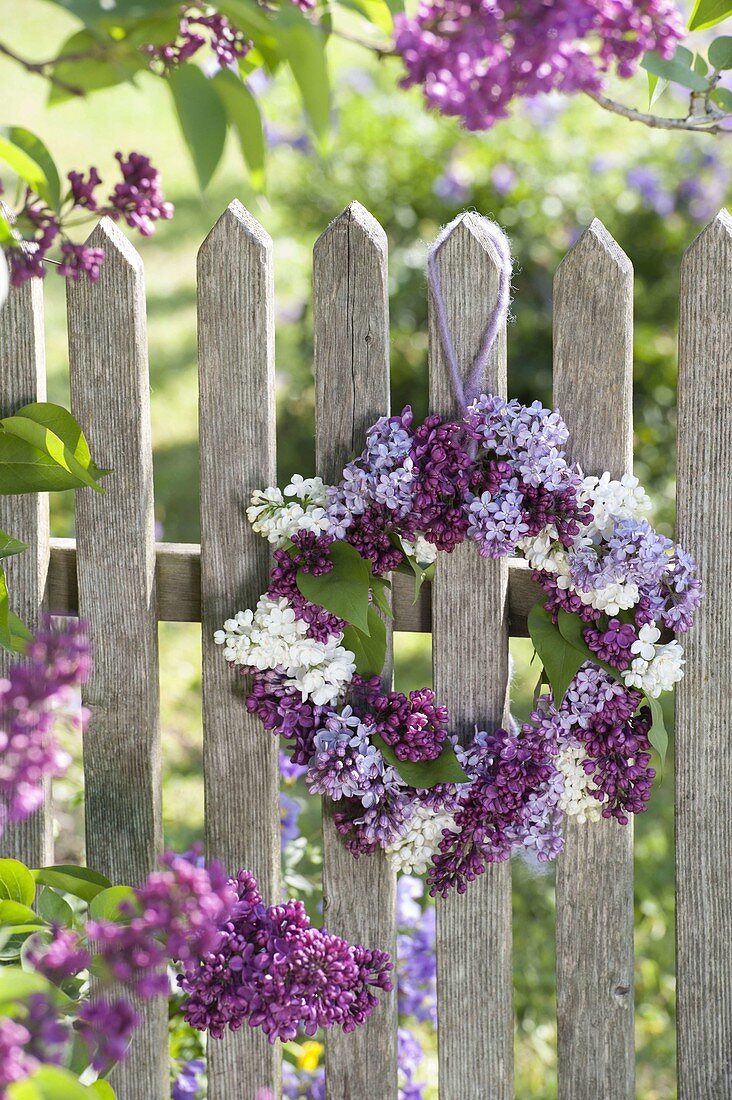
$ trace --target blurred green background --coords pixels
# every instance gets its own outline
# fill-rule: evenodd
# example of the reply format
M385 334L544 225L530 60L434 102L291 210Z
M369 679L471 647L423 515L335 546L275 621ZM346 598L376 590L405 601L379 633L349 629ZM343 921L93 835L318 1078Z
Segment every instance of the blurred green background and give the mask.
M551 401L551 303L553 271L582 228L597 215L630 256L636 269L635 419L637 471L657 502L656 520L668 532L673 524L677 292L680 257L702 226L727 199L730 154L710 137L650 131L605 114L589 102L554 98L533 102L485 135L466 134L451 122L425 113L417 94L396 90L397 67L344 44L334 51L335 83L334 131L328 150L320 156L310 146L295 94L283 80L261 88L268 125L268 185L265 197L253 194L234 143L206 196L200 195L161 80L143 76L137 89L125 86L48 109L44 82L0 60L5 122L24 125L44 138L64 172L94 165L111 176L115 150L145 152L162 171L165 192L177 213L150 240L134 239L144 258L147 282L157 520L164 540L196 542L199 538L195 294L196 249L229 201L238 196L273 236L276 269L278 410L280 426L279 475L282 482L296 469L309 474L313 467L310 282L310 258L314 239L353 197L359 199L382 222L390 242L393 406L410 402L419 416L426 411L426 311L423 267L426 244L461 209L474 208L499 220L511 235L518 266L509 347L510 395ZM638 1095L643 1100L668 1100L675 1095L673 839L673 760L636 829L636 924ZM536 876L517 865L514 876L517 1097L548 1100L556 1095L556 1035L554 1019L553 874ZM160 630L165 771L164 813L167 841L178 848L202 835L200 633L196 626L163 623ZM0 21L6 40L27 56L49 58L74 26L57 7L35 0L0 0ZM67 360L63 281L52 274L46 281L47 348L50 399L67 400ZM429 638L402 634L397 640L397 680L401 689L429 683ZM59 816L58 857L79 855L79 767L64 786L73 804ZM521 717L530 707L529 643L515 641L514 711ZM54 534L73 533L73 505L65 496L54 502ZM643 80L626 95L643 103Z

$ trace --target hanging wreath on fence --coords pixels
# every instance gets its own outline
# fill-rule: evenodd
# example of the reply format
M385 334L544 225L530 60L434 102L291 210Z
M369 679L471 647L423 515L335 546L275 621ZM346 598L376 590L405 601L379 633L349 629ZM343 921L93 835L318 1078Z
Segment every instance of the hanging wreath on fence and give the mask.
M605 817L624 823L647 806L653 779L652 746L663 760L668 742L659 697L683 677L681 644L663 635L688 631L703 593L694 561L684 550L650 526L650 500L636 477L586 476L564 457L569 431L558 412L479 392L490 351L509 306L511 263L509 246L500 228L485 221L499 259L499 291L478 354L464 383L458 368L436 264L449 225L432 248L427 265L442 342L463 419L450 421L434 415L415 426L410 408L380 419L368 430L364 452L346 466L338 485L296 475L283 491L271 487L254 493L247 514L253 528L275 547L269 587L254 610L240 611L214 635L229 663L252 680L246 707L286 741L292 762L306 766L308 788L337 802L335 823L355 857L383 848L396 870L427 874L430 892L446 896L453 887L460 893L487 866L520 851L543 863L560 852L565 817L583 823ZM537 697L528 722L495 730L478 730L466 746L451 732L447 710L427 687L406 695L385 689L380 681L387 650L385 619L391 616L388 573L398 569L413 572L417 589L433 574L439 551L450 553L467 539L487 558L523 555L545 596L529 613L529 631L549 690Z

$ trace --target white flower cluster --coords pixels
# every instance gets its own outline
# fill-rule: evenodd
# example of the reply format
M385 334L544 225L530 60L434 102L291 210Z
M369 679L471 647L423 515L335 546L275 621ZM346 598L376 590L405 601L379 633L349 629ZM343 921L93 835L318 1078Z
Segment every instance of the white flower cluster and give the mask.
M593 521L583 528L574 545L575 549L597 543L612 535L613 525L617 520L646 518L651 508L651 500L635 475L625 475L618 480L605 471L601 477L589 476L584 478L577 496L579 502L592 504ZM558 587L563 590L570 590L584 603L613 616L636 605L640 596L637 583L621 581L587 591L577 588L571 580L569 553L557 543L558 532L552 524L534 537L524 539L519 545L530 567L555 574Z
M584 477L578 496L578 501L582 503L592 502L593 523L583 529L583 535L599 534L604 537L610 537L616 519L646 519L652 508L652 502L636 476L632 475L624 475L618 480L612 479L610 473L606 472L599 477L590 476Z
M284 598L274 600L262 595L254 612L247 610L226 621L223 628L214 634L215 643L223 646L225 659L236 665L261 670L283 669L288 677L286 684L300 691L304 702L310 699L317 705L331 705L336 703L355 674L355 655L340 645L342 633L325 643L307 637L308 623L296 617L288 600Z
M432 854L437 853L444 829L457 832L453 816L448 813L434 810L419 804L414 806L413 812L407 823L404 835L397 838L386 849L386 855L394 872L421 875L432 865Z
M599 820L602 815L602 805L590 792L591 776L586 773L582 765L587 758L587 754L583 746L570 743L564 746L555 760L555 765L564 778L564 789L558 800L558 807L564 814L575 818L581 824Z
M414 559L419 565L424 567L430 565L436 560L438 551L436 546L425 538L421 533L417 533L412 541L401 538L402 547L406 555Z
M658 628L649 624L640 628L638 640L631 645L631 653L636 655L632 661L630 667L621 674L626 686L639 689L651 698L657 698L664 692L672 689L673 685L683 678L684 655L682 646L675 640L665 644L658 644L661 634Z
M296 473L283 492L275 487L255 491L251 499L251 504L246 513L254 531L262 535L272 544L278 547L284 546L297 531L309 531L319 535L329 530L330 521L326 513L327 493L325 484L319 477L304 478ZM291 502L284 498L294 498Z

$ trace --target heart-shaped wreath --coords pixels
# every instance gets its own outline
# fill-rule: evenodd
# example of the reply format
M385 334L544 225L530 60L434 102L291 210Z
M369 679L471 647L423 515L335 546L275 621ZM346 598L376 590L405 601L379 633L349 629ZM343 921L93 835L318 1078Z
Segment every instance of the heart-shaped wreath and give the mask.
M466 383L458 371L434 260L451 226L440 235L430 255L428 268L442 340L463 419L450 422L434 415L415 426L409 406L398 416L382 417L368 430L364 452L347 465L337 486L296 475L283 491L273 487L254 493L247 515L255 530L276 547L269 587L254 609L238 613L215 635L227 661L252 678L247 704L267 728L287 740L292 762L305 766L308 789L339 802L335 822L355 857L383 847L395 869L427 874L432 894L460 891L490 863L507 859L515 850L545 862L561 851L564 816L584 822L610 816L622 823L646 808L654 776L652 745L663 759L667 740L659 697L683 677L683 649L677 640L664 640L662 631L688 631L702 594L693 559L648 523L651 502L636 477L587 476L564 458L569 431L558 412L478 392L492 344L508 309L511 266L509 247L499 227L485 222L501 262L498 299ZM529 630L550 691L537 697L528 722L492 731L477 730L470 744L462 746L450 731L448 713L427 688L405 695L382 686L391 570L413 571L417 587L433 573L438 551L451 552L469 538L488 559L522 554L546 596L529 614Z

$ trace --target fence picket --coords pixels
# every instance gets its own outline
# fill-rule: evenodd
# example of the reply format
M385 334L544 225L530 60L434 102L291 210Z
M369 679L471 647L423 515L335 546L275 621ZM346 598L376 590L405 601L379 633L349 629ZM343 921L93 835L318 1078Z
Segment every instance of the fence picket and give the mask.
M278 743L245 708L246 681L233 675L213 639L214 632L238 609L253 608L268 582L270 559L268 543L252 531L244 513L253 490L276 484L273 263L271 238L238 201L233 201L202 244L198 258L199 395L201 466L201 586L203 649L204 772L207 850L233 871L246 866L257 876L267 904L280 901L280 837ZM219 1041L209 1041L209 1094L213 1100L239 1100L256 1097L261 1088L280 1096L280 1051L259 1032L245 1027Z
M490 865L464 895L437 901L437 966L439 1069L440 1096L445 1100L506 1100L513 1095L513 1051L511 893L510 864ZM432 591L434 684L438 699L449 707L452 727L462 739L471 737L476 721L489 730L505 722L508 671L507 562L482 560L473 545L464 545L439 558ZM439 252L439 270L458 361L466 370L478 350L498 285L497 256L476 215L466 214ZM430 410L448 416L459 415L440 343L433 302L429 306ZM497 339L485 377L485 388L491 393L506 394L506 327Z
M45 400L45 355L43 321L43 288L40 280L32 280L13 290L0 313L0 415L5 416L24 404ZM47 493L28 496L0 497L0 528L27 543L29 549L22 555L4 562L10 587L12 608L32 629L37 622L44 599L49 558L49 518ZM2 855L36 866L52 861L53 847L50 806L46 804L25 821L7 826L0 841ZM8 656L0 651L0 678L9 663Z
M557 863L557 970L558 1084L560 1100L587 1100L601 1096L610 1100L632 1100L634 1093L633 916L633 828L604 820L593 824L566 823L566 846ZM554 280L554 402L570 428L569 456L590 474L610 470L615 478L632 470L632 302L633 272L631 262L597 219L562 261Z
M389 409L389 334L386 236L378 223L360 204L353 202L323 233L314 247L313 313L316 396L316 466L322 478L337 480L346 461L363 447L366 428ZM355 862L334 827L332 803L323 801L323 885L325 922L330 930L365 945L395 952L395 878L381 852ZM384 996L382 1006L363 1028L349 1035L329 1033L326 1048L326 1089L329 1100L372 1096L375 1087L384 1100L397 1096L396 1047L396 995Z
M678 1029L678 1083L680 1100L721 1100L732 1095L732 972L732 887L729 876L732 857L732 740L732 699L727 685L732 661L732 557L732 513L729 502L729 472L732 460L732 217L723 209L691 245L682 261L679 342L678 412L678 539L698 562L706 593L690 635L681 639L686 652L686 674L677 691L676 732L676 805Z
M106 259L98 282L68 282L68 319L72 410L88 432L91 450L100 465L111 469L104 496L86 488L76 493L77 563L80 614L89 621L94 649L94 673L84 692L91 719L84 740L87 861L116 882L139 883L156 864L162 842L157 637L152 456L143 270L140 257L114 222L104 218L89 238L90 245L105 249ZM146 1007L144 1023L134 1038L129 1058L113 1075L120 1100L165 1095L168 1087L167 1006L157 1000Z

